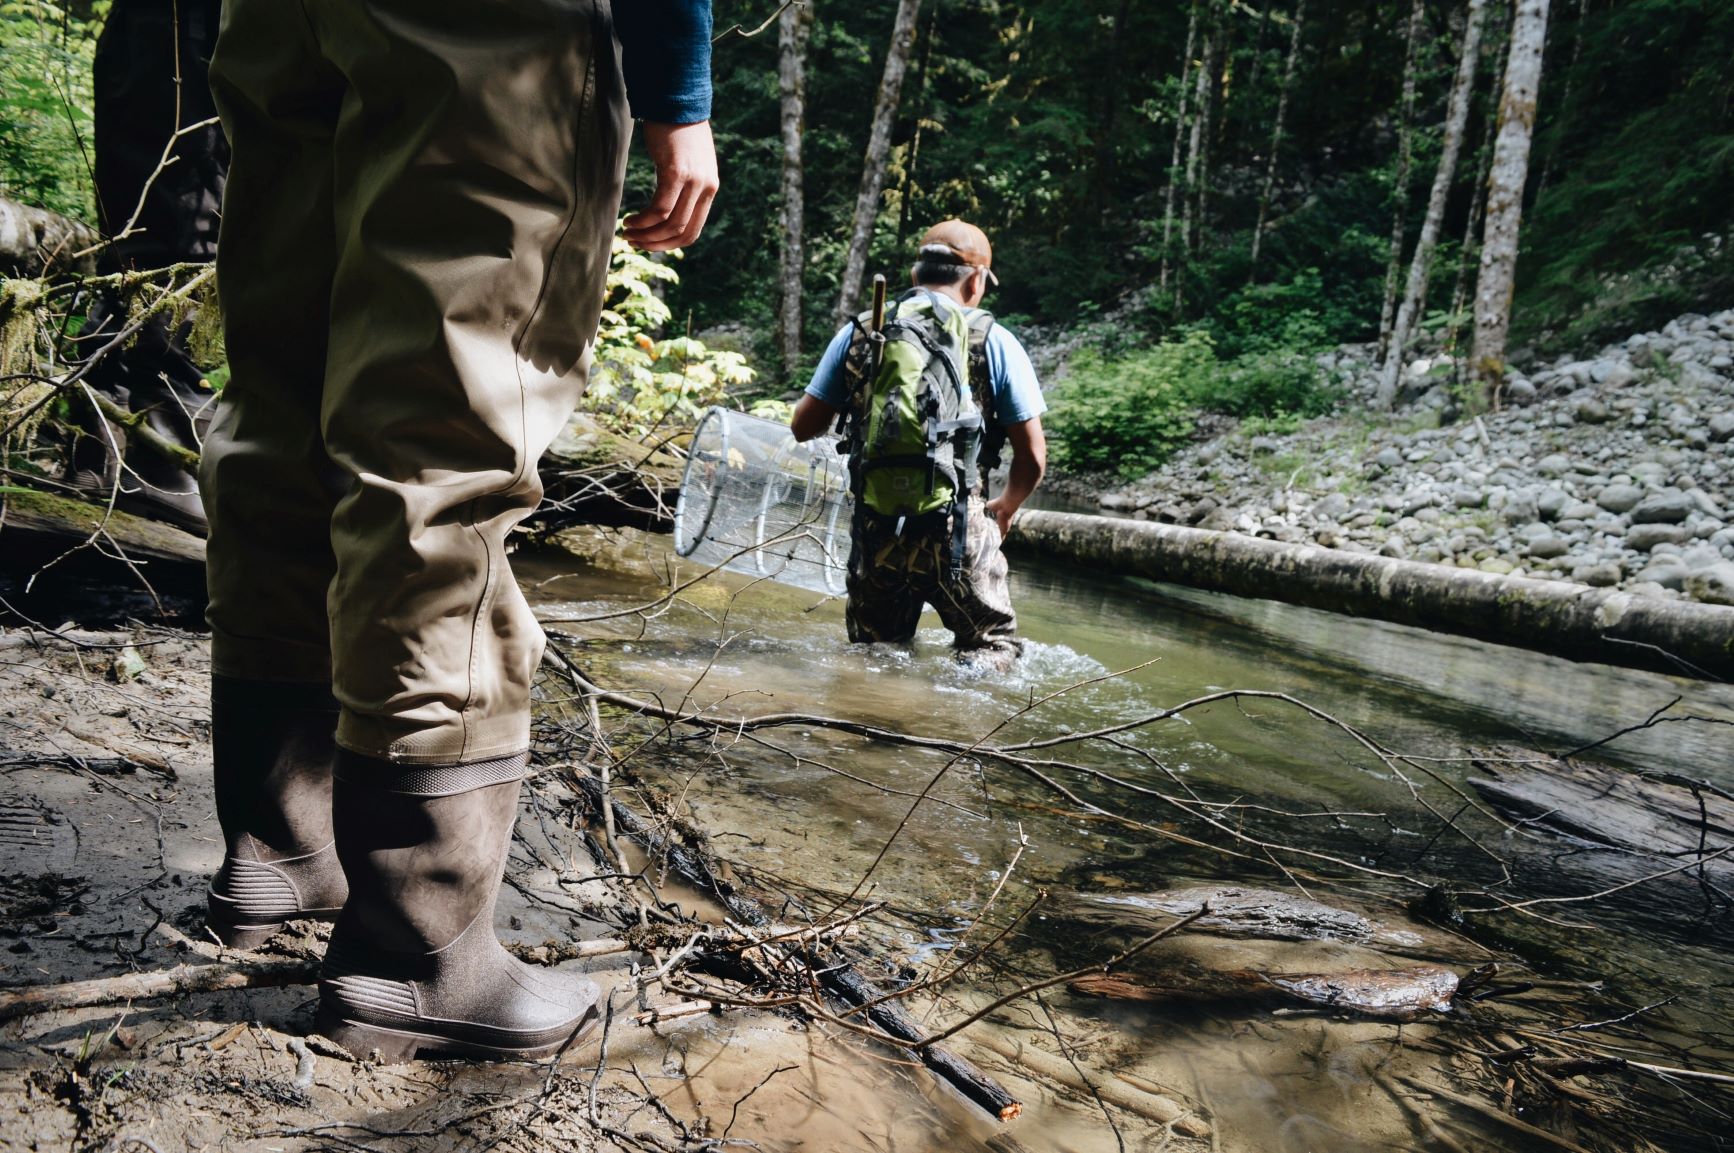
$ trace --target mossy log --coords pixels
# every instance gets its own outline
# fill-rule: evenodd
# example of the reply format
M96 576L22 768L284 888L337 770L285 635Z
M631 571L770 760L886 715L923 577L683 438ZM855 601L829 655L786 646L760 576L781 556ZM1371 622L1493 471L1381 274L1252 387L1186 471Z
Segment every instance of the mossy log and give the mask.
M168 524L80 500L15 487L0 496L0 563L9 571L28 575L77 548L55 571L102 569L99 575L124 583L138 579L131 565L155 587L200 591L204 587L205 541ZM95 536L97 545L79 550L78 546Z
M533 518L539 527L558 528L581 524L671 531L673 506L683 463L675 454L606 432L584 415L575 416L542 462L541 471L549 496ZM124 563L108 555L117 551L141 565L154 584L158 575L172 572L180 584L203 586L204 541L169 525L78 499L14 488L0 498L0 534L6 569L28 573L89 538L98 525L116 548L86 549L78 564L104 566L116 580L131 580ZM176 463L188 463L186 449L176 449Z
M1085 569L1136 574L1155 580L1246 597L1267 599L1535 650L1568 658L1725 681L1734 679L1734 608L1658 598L1570 583L1501 575L1161 523L1028 509L1018 515L1006 544L1008 550L1047 556Z

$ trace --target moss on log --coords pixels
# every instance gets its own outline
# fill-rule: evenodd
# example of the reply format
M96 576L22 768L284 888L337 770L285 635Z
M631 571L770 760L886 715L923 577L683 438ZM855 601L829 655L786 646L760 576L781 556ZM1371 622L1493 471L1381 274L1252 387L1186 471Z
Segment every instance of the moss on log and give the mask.
M1570 583L1515 577L1152 522L1028 509L1018 515L1006 545L1008 550L1046 556L1075 565L1246 597L1267 599L1535 650L1573 659L1709 679L1734 680L1734 608L1657 598Z
M119 582L136 580L127 562L137 566L153 584L166 583L175 587L204 588L205 541L171 525L82 501L31 490L11 489L0 497L0 560L9 571L32 572L97 535L100 547L82 548L70 560L77 568L99 567Z

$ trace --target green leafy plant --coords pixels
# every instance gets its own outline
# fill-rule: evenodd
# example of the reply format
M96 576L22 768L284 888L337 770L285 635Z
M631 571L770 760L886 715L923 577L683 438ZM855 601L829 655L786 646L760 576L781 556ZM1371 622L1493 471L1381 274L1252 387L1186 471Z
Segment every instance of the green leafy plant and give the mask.
M1059 465L1074 471L1112 472L1130 479L1158 467L1189 438L1194 428L1192 394L1199 379L1209 376L1217 361L1209 336L1197 331L1110 361L1094 350L1085 350L1074 359L1069 376L1051 392L1051 412L1044 422Z
M655 285L679 283L677 270L634 250L618 234L614 240L607 288L585 406L607 426L624 435L640 438L692 424L704 409L724 401L730 389L750 383L755 375L742 353L715 349L688 335L658 339L654 336L672 319L672 311L655 291Z
M77 9L39 0L0 0L0 194L90 222L96 221L91 164L93 117L92 63L97 36L110 4L105 0Z

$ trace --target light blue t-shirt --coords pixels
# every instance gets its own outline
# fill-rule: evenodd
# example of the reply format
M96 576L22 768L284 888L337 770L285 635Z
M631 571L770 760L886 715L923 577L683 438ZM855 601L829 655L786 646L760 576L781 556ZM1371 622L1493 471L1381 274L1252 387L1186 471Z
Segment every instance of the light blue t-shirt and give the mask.
M1021 423L1043 414L1047 409L1031 362L1021 343L1004 327L996 323L989 331L985 349L993 398L994 417L1002 427ZM805 392L840 411L848 405L848 394L843 367L854 330L854 325L845 325L831 341ZM948 299L930 293L936 308L959 307Z

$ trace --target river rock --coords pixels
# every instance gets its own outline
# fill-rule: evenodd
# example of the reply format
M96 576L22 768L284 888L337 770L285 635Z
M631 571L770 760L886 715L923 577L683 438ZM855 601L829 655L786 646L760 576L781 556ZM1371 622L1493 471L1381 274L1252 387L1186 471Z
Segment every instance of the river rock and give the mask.
M1573 569L1571 574L1573 581L1594 587L1611 587L1617 585L1623 577L1623 572L1619 565L1611 562L1604 562L1596 564L1583 565Z
M1695 507L1692 497L1678 490L1665 490L1644 498L1629 510L1633 524L1670 524L1682 522L1691 514Z
M1618 514L1626 513L1636 507L1644 498L1643 490L1629 483L1609 483L1596 496L1596 503L1603 509Z
M1349 500L1340 493L1333 493L1326 496L1312 506L1311 515L1314 519L1335 521L1340 519L1349 511Z
M1527 550L1529 557L1537 559L1551 559L1567 555L1571 550L1570 541L1552 534L1531 540Z
M1590 424L1603 424L1609 419L1610 413L1607 405L1598 399L1593 397L1579 401L1573 410L1573 415L1579 423Z
M1559 453L1554 453L1540 459L1535 466L1537 472L1549 476L1558 476L1566 474L1572 470L1572 463L1569 457Z
M1722 442L1734 440L1734 412L1721 412L1710 417L1706 426L1711 438L1717 442Z
M1560 511L1558 520L1592 521L1601 514L1602 510L1597 504L1581 501L1569 501Z
M1683 586L1684 592L1698 600L1719 605L1734 605L1734 562L1725 560L1690 574L1686 579Z
M1690 538L1690 533L1685 529L1675 525L1651 523L1634 525L1624 534L1627 547L1635 550L1647 552L1662 544L1679 544Z
M1677 591L1683 587L1691 571L1676 557L1668 556L1655 561L1638 572L1635 577L1636 584L1630 591L1637 592L1641 591L1638 586L1649 584L1655 585L1659 589L1669 589Z

